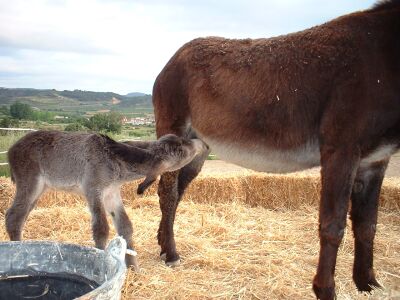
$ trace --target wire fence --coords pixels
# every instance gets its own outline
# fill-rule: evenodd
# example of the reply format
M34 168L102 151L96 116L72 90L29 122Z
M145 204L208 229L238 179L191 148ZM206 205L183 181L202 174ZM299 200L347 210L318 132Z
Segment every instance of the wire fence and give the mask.
M0 126L0 130L3 131L37 131L36 129L28 128L1 128ZM9 164L6 162L2 162L1 161L0 166L4 166ZM5 154L9 151L6 150L4 151L0 151L0 154Z

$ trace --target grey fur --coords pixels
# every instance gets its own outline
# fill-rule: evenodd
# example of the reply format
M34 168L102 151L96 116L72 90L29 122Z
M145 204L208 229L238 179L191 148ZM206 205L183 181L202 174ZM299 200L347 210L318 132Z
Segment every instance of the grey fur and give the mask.
M191 162L193 158L207 147L204 143L197 139L192 140L171 135L167 135L154 142L131 142L119 143L103 135L83 133L68 133L56 131L36 131L28 134L13 145L8 152L8 158L12 175L12 179L16 184L16 193L13 203L6 213L6 228L11 240L20 240L23 226L28 215L41 195L48 187L81 193L86 197L92 216L92 223L93 237L97 248L104 249L108 236L109 229L106 217L106 211L111 215L118 234L125 238L129 249L133 249L132 235L133 231L132 226L121 200L120 187L123 183L146 176L145 181L139 185L138 192L142 193L161 174L179 169ZM127 256L127 265L133 265L137 270L137 263L133 256Z

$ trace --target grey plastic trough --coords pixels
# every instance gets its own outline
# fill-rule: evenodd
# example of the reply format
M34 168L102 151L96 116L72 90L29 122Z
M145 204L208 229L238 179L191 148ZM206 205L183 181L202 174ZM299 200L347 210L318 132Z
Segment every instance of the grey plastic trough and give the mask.
M84 277L89 280L98 284L99 286L88 293L76 298L81 300L85 299L109 300L120 299L121 295L121 289L125 279L126 271L125 257L126 251L126 243L123 238L117 237L110 242L105 251L99 249L71 244L65 244L56 242L40 241L4 242L0 244L0 281L11 277L23 277L29 275L23 273L39 274L43 273L48 274L67 274Z

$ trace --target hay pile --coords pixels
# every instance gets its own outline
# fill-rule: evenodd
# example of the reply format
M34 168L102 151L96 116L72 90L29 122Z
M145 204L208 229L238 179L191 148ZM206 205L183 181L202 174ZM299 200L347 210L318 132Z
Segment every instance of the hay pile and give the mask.
M184 201L193 201L197 203L212 204L216 202L225 203L236 201L252 206L260 206L271 209L298 209L304 206L318 206L321 187L319 173L314 170L294 173L286 175L279 175L262 173L241 169L241 171L229 173L215 171L211 172L207 171L200 174L187 190L184 197ZM380 206L387 209L400 210L400 177L390 177L384 179L380 200ZM84 203L84 198L79 196L58 191L50 191L42 196L38 204L39 207L70 206L79 203ZM9 179L0 177L0 212L4 212L11 203L15 188ZM135 193L140 180L122 185L122 195L125 205L131 205L139 196ZM157 184L153 184L146 192L144 196L156 196Z
M158 260L159 248L155 239L160 217L158 198L154 196L156 189L155 185L142 199L136 196L137 183L130 183L123 187L124 202L135 229L134 238L142 271L139 275L129 270L123 292L123 299L314 299L311 287L311 281L316 269L319 247L317 228L319 185L319 180L317 176L304 173L297 176L272 176L250 172L230 175L222 174L202 175L192 184L178 210L175 229L177 245L182 258L182 265L172 270ZM38 208L31 213L24 231L24 239L58 240L88 245L93 245L90 229L90 215L82 199L74 195L60 192L50 192L42 197ZM370 299L393 299L400 296L400 235L399 182L396 178L386 181L383 189L375 251L375 265L379 281L389 289L375 293ZM352 232L348 225L338 258L336 280L339 299L366 299L366 296L358 294L351 279L353 252ZM4 224L4 211L11 199L14 189L8 180L2 179L0 183L0 223ZM0 240L7 240L4 226L0 226Z

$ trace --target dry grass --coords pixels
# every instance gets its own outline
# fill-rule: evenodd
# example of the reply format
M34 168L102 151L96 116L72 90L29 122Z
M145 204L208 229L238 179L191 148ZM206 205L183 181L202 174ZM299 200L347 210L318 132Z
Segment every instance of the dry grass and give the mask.
M134 236L142 270L139 275L129 270L123 292L123 299L314 299L310 285L316 269L319 246L317 227L319 184L317 177L304 174L294 178L290 176L268 176L251 172L240 176L226 176L200 177L192 184L185 199L179 207L175 228L177 245L182 258L182 265L172 270L158 260L159 248L155 239L160 217L158 201L154 186L146 197L138 198L135 193L137 182L123 186L123 195L127 210L136 230ZM90 230L90 215L82 199L74 195L51 192L43 197L38 208L31 213L24 231L24 239L60 240L93 246ZM399 182L395 179L384 182L375 249L375 263L378 279L388 290L375 292L371 299L400 299L400 235ZM351 280L353 253L352 232L348 226L340 251L337 265L336 280L339 299L368 299L365 295L358 294ZM13 188L9 181L2 179L0 183L0 223L4 222L4 210L12 200ZM0 240L7 240L4 226L0 226Z
M247 170L243 173L232 173L232 174L213 172L211 177L209 173L202 173L189 187L185 194L184 201L190 200L199 203L211 204L216 202L225 203L236 201L253 206L261 206L272 209L298 209L304 205L317 206L319 202L320 190L320 177L313 172L300 172L287 175L276 175L254 172ZM391 177L385 179L382 188L380 202L380 207L400 211L400 177ZM50 191L42 196L38 204L39 207L69 206L84 202L82 197L58 191ZM11 203L15 188L8 178L0 177L0 212L4 212ZM125 204L129 205L138 198L136 192L139 181L134 181L122 186L122 195ZM157 184L153 184L145 194L147 196L155 196Z

